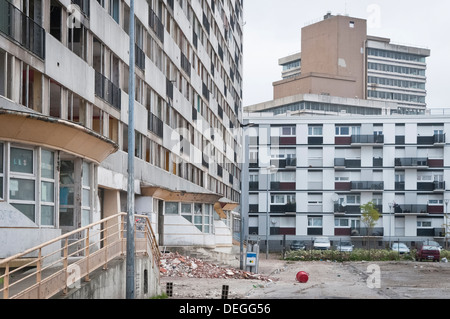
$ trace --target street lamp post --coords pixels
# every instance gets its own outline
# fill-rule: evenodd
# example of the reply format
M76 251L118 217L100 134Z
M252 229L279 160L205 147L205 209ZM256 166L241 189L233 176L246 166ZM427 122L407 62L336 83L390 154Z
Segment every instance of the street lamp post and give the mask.
M389 247L391 247L391 232L392 216L392 210L395 206L395 202L390 202L389 205L390 210L389 213Z

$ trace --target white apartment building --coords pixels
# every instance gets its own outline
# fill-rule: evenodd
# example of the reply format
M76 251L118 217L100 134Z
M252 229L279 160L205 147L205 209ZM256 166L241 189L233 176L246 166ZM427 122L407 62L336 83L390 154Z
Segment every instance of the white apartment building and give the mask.
M428 239L444 242L447 205L450 198L447 191L450 184L449 155L450 112L441 110L429 110L425 115L363 115L353 114L324 116L317 114L308 115L282 114L275 116L270 113L261 112L244 114L244 123L249 125L245 133L245 152L247 161L243 168L244 172L242 188L243 194L242 205L246 236L254 240L259 238L263 247L269 230L269 242L273 249L279 249L281 240L310 240L318 236L328 236L334 242L344 238L359 242L366 234L373 236L379 247L384 247L391 240L399 240L412 245ZM382 215L371 234L361 221L361 205L373 200Z
M0 258L10 256L66 232L126 210L127 193L128 115L129 93L135 96L135 213L150 215L161 246L201 246L214 247L231 245L233 212L240 201L240 187L241 137L233 131L242 121L242 0L135 0L135 74L129 75L129 46L130 0L0 0ZM129 92L129 76L135 77L136 91Z

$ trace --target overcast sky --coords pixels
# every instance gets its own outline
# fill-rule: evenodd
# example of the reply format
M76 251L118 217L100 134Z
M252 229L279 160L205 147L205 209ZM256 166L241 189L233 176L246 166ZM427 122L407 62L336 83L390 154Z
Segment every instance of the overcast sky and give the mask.
M324 15L330 11L333 15L346 13L353 17L366 19L368 23L368 35L390 38L393 43L423 47L431 50L431 57L427 59L427 106L437 108L450 107L450 87L448 75L450 71L450 17L450 0L434 0L430 1L416 0L311 0L244 0L244 48L243 101L245 106L273 100L273 90L272 83L281 79L281 68L278 64L278 59L301 50L301 30L304 26L322 20Z

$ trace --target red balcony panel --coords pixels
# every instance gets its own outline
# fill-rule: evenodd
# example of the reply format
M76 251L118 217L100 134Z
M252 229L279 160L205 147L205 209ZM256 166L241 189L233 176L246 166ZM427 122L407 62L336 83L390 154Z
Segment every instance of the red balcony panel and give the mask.
M351 140L352 142L351 136L338 136L340 137L335 137L335 145L351 145Z
M296 183L294 182L280 182L279 190L281 191L292 190L296 190Z
M293 228L279 228L279 234L282 235L296 235L296 231L295 227Z
M350 236L351 234L351 228L335 228L335 234L333 235L338 236Z
M335 190L338 191L347 191L351 190L351 182L335 182Z
M443 214L444 212L444 206L428 206L428 213L431 214Z
M285 137L281 136L280 138L279 136L279 144L282 145L296 145L296 138L295 136L291 137Z
M444 160L442 159L428 159L428 166L431 167L444 167Z

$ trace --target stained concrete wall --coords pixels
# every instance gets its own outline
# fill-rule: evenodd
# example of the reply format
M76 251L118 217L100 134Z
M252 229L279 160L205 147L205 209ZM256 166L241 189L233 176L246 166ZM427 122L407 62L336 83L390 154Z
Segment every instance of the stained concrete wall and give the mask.
M99 269L91 274L89 282L85 282L84 279L74 284L65 297L61 293L52 299L126 299L126 258L118 258L108 264L108 270ZM137 256L135 259L135 299L147 299L161 294L159 268L155 267L151 257L147 256Z

